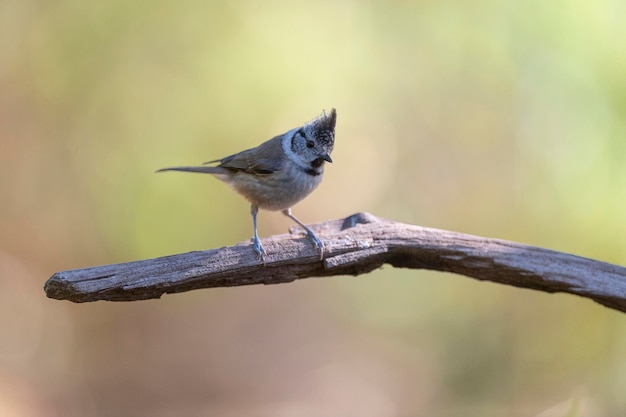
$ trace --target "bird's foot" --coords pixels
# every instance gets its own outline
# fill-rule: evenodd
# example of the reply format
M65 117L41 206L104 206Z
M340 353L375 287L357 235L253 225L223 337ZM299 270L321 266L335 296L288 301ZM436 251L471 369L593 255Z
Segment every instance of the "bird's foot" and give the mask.
M284 215L290 218L298 224L303 228L304 228L306 232L308 237L313 243L316 248L319 249L320 255L320 260L323 260L324 252L324 247L322 242L313 231L312 229L311 229L293 215L290 208L282 211Z
M306 232L307 232L307 236L312 242L315 247L319 250L320 256L320 260L323 260L324 252L324 247L323 243L311 229L305 226Z
M261 243L259 239L256 236L252 238L253 243L253 247L260 262L264 265L266 264L265 258L267 254Z

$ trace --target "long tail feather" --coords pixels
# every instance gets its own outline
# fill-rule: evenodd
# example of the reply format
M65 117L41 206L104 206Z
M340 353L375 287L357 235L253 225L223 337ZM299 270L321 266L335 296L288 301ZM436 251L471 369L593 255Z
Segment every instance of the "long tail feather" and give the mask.
M223 168L216 167L202 166L191 166L187 167L172 167L160 169L155 172L173 171L188 172L200 173L219 174L224 172Z

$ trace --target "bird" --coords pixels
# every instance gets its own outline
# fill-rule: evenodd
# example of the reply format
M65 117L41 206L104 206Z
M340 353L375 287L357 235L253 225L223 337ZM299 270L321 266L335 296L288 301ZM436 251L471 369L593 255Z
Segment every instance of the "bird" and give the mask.
M206 162L200 166L180 166L160 169L156 172L175 171L211 174L218 179L231 186L251 204L251 213L253 224L252 245L258 259L264 264L267 254L260 241L257 229L257 214L259 210L279 211L301 226L319 253L322 261L324 254L324 245L315 233L292 213L292 206L304 199L322 182L325 162L332 163L331 153L334 146L336 119L336 109L332 108L329 113L323 110L322 114L301 126L297 127L264 142L258 146L223 158Z

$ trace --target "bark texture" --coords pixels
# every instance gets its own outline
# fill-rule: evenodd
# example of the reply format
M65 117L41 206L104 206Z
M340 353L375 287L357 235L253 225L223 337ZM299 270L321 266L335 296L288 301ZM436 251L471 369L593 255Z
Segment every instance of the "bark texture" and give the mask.
M457 273L473 278L548 292L565 292L589 298L605 306L626 312L626 268L551 250L503 240L487 238L406 224L379 218L367 213L359 213L348 217L311 226L326 245L324 259L320 260L316 250L300 229L295 230L296 235L283 234L263 239L263 245L268 253L265 266L258 261L250 243L210 250L173 255L159 258L66 271L55 273L44 285L47 297L76 302L87 302L99 300L118 301L131 301L158 298L167 293L175 293L210 287L225 287L256 284L276 284L290 282L301 278L365 274L385 264L403 268L425 269Z

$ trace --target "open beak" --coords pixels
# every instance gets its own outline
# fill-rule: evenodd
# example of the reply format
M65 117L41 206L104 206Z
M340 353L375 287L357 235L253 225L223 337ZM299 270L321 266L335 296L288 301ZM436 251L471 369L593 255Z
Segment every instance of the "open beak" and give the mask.
M322 160L323 159L328 162L331 163L333 162L329 154L326 154L322 156Z

